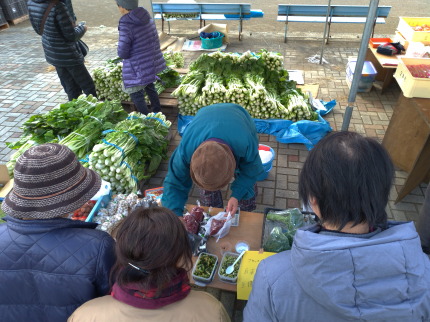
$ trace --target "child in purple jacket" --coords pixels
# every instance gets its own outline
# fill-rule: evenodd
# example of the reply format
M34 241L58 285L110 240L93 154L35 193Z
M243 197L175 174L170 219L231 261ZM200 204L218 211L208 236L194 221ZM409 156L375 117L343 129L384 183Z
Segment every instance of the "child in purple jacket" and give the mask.
M148 110L145 100L145 92L147 93L154 113L161 111L160 103L154 83L157 79L157 73L163 71L166 67L165 61L159 45L159 39L155 24L148 11L141 7L138 7L138 0L117 0L117 5L122 16L119 21L119 33L118 56L123 59L123 68L122 72L123 80L123 90L128 93L140 113L147 114Z

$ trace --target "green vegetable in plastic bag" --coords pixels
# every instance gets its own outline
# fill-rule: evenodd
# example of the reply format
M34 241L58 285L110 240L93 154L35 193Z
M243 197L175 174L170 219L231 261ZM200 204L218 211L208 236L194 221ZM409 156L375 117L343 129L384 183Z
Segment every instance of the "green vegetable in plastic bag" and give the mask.
M278 253L287 250L291 249L291 246L289 238L282 232L282 228L278 226L277 226L272 229L272 230L265 243L263 247L265 251Z

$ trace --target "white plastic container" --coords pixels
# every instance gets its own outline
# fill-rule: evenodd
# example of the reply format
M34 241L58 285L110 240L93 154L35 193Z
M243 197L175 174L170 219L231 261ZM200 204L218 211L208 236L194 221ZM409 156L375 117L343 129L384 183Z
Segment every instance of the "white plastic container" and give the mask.
M410 98L414 97L423 98L430 98L430 78L418 78L413 76L407 67L407 65L430 65L430 58L405 58L401 57L397 69L394 75L394 77L402 90L404 96Z
M370 61L365 61L363 66L362 73L359 83L358 92L368 92L372 89L373 83L377 74L376 69ZM349 87L351 87L352 82L355 69L356 65L356 59L350 59L347 65L346 72L346 80Z
M218 262L218 257L215 255L208 253L203 253L200 253L198 258L193 268L192 272L192 276L195 282L199 282L205 284L206 284L210 283L213 279L216 269ZM195 276L195 272L197 268L197 266L202 256L207 256L214 257L215 259L215 263L211 272L210 276L207 278L196 275Z

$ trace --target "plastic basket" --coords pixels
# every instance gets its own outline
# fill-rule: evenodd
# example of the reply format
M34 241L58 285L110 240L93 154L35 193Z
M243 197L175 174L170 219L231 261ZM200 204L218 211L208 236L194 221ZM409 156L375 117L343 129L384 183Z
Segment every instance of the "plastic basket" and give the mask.
M196 262L192 271L192 276L197 285L198 283L199 282L205 284L206 284L210 283L213 279L217 267L218 261L218 257L215 255L208 253L203 252L201 253L200 253L198 258ZM208 279L200 276L195 275L195 270L196 272L197 265L202 255L213 257L215 258L215 263L211 272L211 274Z
M275 157L275 151L269 146L263 144L259 144L259 150L264 150L269 151L272 153L272 157L271 160L265 163L263 163L263 166L264 172L257 177L257 181L262 181L266 179L268 177L269 173L273 166L273 161Z
M221 270L224 263L227 255L237 258L240 254L235 253L231 252L225 252L223 256L221 262L218 269L218 274L219 278L221 281L233 284L236 284L237 282L238 276L237 274L234 278L221 274ZM236 267L240 267L241 261L240 261L234 266Z
M224 35L221 33L220 32L220 36L216 38L204 38L200 37L201 41L201 47L204 49L212 49L221 47Z
M101 208L106 208L110 201L112 197L112 193L111 192L108 194L104 195L100 197L99 198L88 216L85 221L88 222L92 222L94 217L96 216Z

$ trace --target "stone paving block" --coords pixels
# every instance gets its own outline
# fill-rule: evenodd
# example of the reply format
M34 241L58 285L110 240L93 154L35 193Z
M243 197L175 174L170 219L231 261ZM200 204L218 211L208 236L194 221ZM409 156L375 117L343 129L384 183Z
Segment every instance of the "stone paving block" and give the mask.
M396 210L392 210L392 215L393 213L394 220L399 221L406 221L408 220L406 215L404 211Z
M416 204L411 203L407 202L403 202L395 204L391 201L389 201L388 204L390 208L394 211L394 210L409 211L413 211L417 212Z

